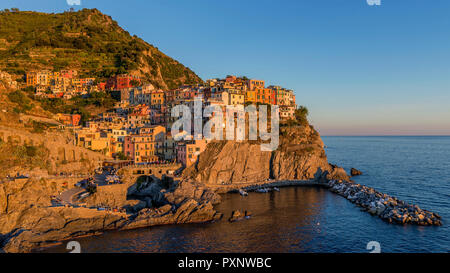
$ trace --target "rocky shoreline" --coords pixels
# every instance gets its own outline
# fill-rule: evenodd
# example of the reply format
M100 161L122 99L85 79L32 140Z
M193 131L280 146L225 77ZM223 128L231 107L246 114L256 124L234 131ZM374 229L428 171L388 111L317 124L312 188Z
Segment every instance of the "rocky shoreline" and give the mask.
M33 208L24 212L27 215L21 215L28 219L26 225L20 224L21 228L15 229L3 238L3 250L7 252L27 252L37 248L47 247L58 242L84 236L94 235L109 230L123 230L149 227L159 225L190 223L202 223L221 220L223 216L220 212L216 211L213 205L220 202L220 196L208 189L191 181L178 181L170 191L159 188L154 191L148 191L146 199L151 198L158 203L163 202L158 206L143 207L133 214L129 214L94 211L84 208ZM428 226L438 226L442 225L441 217L437 214L429 211L420 209L417 205L412 205L371 188L351 181L339 180L325 180L320 179L307 181L265 181L241 188L242 191L257 192L261 189L267 189L266 193L275 190L279 187L288 187L303 186L324 187L337 194L342 196L366 211L390 223L397 224L410 224ZM235 212L228 220L232 222L250 218L251 213L245 212ZM57 224L48 222L45 226L40 220L48 217L54 219ZM227 192L240 192L234 189Z
M441 217L438 214L422 209L416 205L410 204L389 195L379 192L372 188L351 182L347 181L332 180L327 183L329 190L344 197L350 201L373 215L376 215L382 219L390 223L403 224L409 224L427 226L438 226L442 225Z
M222 219L222 214L215 210L214 205L220 202L220 193L238 192L244 196L253 191L260 192L278 191L278 187L301 186L324 187L342 196L371 213L390 223L424 225L443 225L440 216L377 191L371 188L354 183L343 168L328 163L319 134L310 125L291 128L283 128L280 148L273 152L261 151L258 143L247 142L218 142L209 144L196 163L184 171L180 180L170 177L159 178L137 174L126 174L122 184L98 187L96 192L85 199L86 207L54 207L50 197L67 189L67 180L56 181L31 179L0 184L0 249L9 252L26 252L62 241L110 230L121 230L148 227L157 225L210 222ZM230 216L231 221L246 219L251 216L243 211ZM105 211L105 208L119 208L127 213L112 210ZM362 174L355 169L351 175Z
M255 192L270 192L279 187L312 186L323 187L328 189L332 192L342 196L371 214L377 216L390 223L397 224L408 224L426 226L442 226L442 221L441 216L433 212L421 209L419 206L407 203L399 199L380 192L372 188L351 181L341 180L331 180L324 182L319 180L303 181L277 181L257 184L229 191L230 193Z
M85 236L91 236L105 231L134 229L159 225L190 223L201 223L214 221L222 218L222 214L216 211L213 205L220 202L220 196L206 188L188 181L177 181L168 189L161 188L157 182L151 183L139 193L146 195L140 200L131 200L135 205L129 208L127 213L100 210L84 207L58 207L46 206L44 201L41 206L9 207L10 211L4 214L0 214L0 250L13 253L22 252L29 252L34 249L47 247L59 242Z

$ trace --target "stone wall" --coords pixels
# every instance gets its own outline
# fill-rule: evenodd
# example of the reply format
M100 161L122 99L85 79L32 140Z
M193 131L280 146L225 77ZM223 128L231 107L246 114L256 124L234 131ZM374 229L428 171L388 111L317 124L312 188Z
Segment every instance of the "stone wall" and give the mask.
M128 185L124 184L115 184L111 185L97 186L97 192L85 199L88 206L97 206L120 207L124 207L127 203L127 193Z
M9 213L18 210L20 211L32 206L49 206L51 203L51 195L57 195L65 190L73 188L76 183L83 179L81 178L50 178L46 179L24 179L13 181L0 182L0 214Z
M181 164L160 164L162 165L154 164L156 165L140 166L128 166L121 169L122 173L127 175L134 176L146 175L150 176L154 176L157 178L161 179L163 175L170 175L177 170L181 168Z
M102 161L106 159L106 157L100 153L96 152L80 147L75 146L73 143L73 135L66 131L58 132L46 132L42 134L36 134L23 130L8 127L0 126L0 141L8 143L12 143L20 145L32 145L36 146L43 145L49 150L49 162L54 173L65 172L84 173L82 172L91 171L100 166Z

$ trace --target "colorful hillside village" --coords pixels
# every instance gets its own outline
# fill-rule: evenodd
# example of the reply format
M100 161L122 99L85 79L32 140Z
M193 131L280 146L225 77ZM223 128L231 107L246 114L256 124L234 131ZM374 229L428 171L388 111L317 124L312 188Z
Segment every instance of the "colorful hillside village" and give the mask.
M160 90L149 84L142 84L139 78L129 75L116 75L103 82L99 82L94 78L78 78L76 70L65 70L58 72L41 71L26 73L26 85L35 87L35 96L39 97L69 99L75 96L86 95L92 92L110 92L118 101L115 107L80 125L80 116L62 114L57 118L65 124L72 126L74 130L76 145L96 151L101 151L107 156L115 159L128 160L135 164L144 164L164 162L178 162L187 167L195 163L199 154L206 149L207 139L184 139L184 131L174 136L171 133L172 124L178 119L171 117L171 108L181 104L188 105L192 112L195 98L201 98L203 107L210 105L217 105L224 109L228 105L279 105L280 121L286 121L294 117L296 106L294 91L277 86L265 86L265 81L233 76L228 76L224 79L209 79L204 84L190 85L185 85L173 90Z

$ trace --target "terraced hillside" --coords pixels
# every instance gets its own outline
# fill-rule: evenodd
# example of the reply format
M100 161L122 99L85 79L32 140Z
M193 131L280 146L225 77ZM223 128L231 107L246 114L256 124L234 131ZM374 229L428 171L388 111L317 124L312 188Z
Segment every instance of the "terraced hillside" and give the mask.
M26 11L0 11L0 69L16 75L23 76L26 71L45 68L57 71L66 68L75 68L83 75L92 76L103 79L116 74L128 73L142 77L145 81L161 88L175 88L182 84L198 83L202 81L193 71L161 52L154 46L135 36L131 36L128 32L124 30L109 16L103 14L96 9L85 9L75 12L67 12L54 14Z

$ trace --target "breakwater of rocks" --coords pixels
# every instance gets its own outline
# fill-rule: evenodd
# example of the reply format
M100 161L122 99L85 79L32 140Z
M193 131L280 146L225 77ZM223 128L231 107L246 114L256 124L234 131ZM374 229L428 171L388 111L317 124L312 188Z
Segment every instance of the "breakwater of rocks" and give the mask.
M322 183L318 181L314 180L282 180L280 181L269 181L263 182L259 184L249 185L242 188L243 189L248 192L255 191L262 189L267 189L271 190L275 187L282 187L303 186L327 186Z
M425 210L423 210L416 205L410 204L389 195L379 192L372 188L351 182L345 181L332 180L328 182L329 190L344 197L350 201L366 210L373 215L376 215L382 219L390 223L405 224L411 224L427 226L433 225L438 226L442 225L441 218L438 214Z

